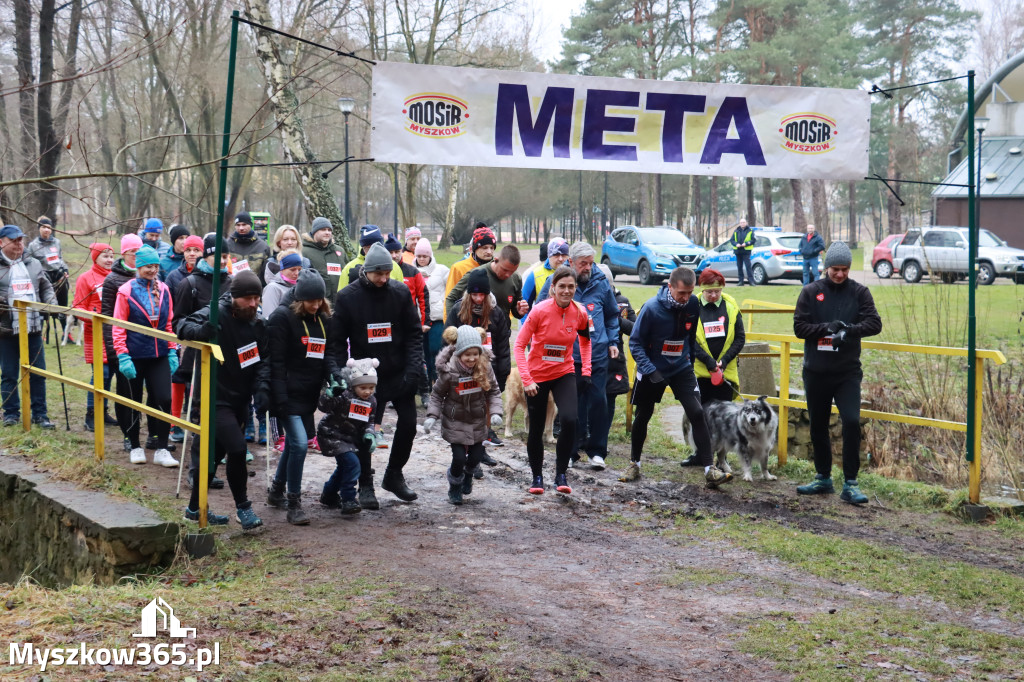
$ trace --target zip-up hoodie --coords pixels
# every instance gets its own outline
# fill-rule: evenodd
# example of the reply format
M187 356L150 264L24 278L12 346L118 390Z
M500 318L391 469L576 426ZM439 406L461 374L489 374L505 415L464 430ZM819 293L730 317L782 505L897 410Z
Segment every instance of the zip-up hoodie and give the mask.
M867 287L849 279L841 284L835 284L826 276L803 287L798 298L794 314L794 332L797 337L805 339L804 353L804 368L816 372L828 372L833 373L860 370L861 337L878 335L882 329L882 322ZM847 331L845 344L837 350L832 350L830 342L821 340L828 338L828 324L835 320L840 320L850 325Z
M104 281L110 270L102 268L95 262L90 269L78 277L75 284L75 293L72 307L92 312L101 312L101 292ZM84 345L85 361L91 364L93 360L92 321L84 320ZM107 361L105 348L102 353L104 365Z
M608 351L610 344L614 343L619 335L619 309L611 285L602 271L596 266L592 268L590 277L586 283L578 286L574 295L574 300L582 304L587 312L590 322L590 340L592 348L592 364L600 368L606 366L609 358ZM541 288L538 298L543 301L550 297L550 276ZM574 361L580 362L578 345L574 350Z
M582 376L591 376L591 348L588 316L582 305L575 301L565 308L560 308L554 299L547 299L537 304L523 323L515 341L514 354L524 385L552 381L575 371L572 351L573 345L578 339L582 358ZM528 360L526 354L526 345L532 345Z
M691 296L686 304L680 304L671 298L667 285L663 285L654 298L645 303L638 314L630 336L629 347L635 361L638 373L649 376L657 370L666 380L690 367L694 359L697 327L699 323L699 304L696 296Z
M113 314L115 318L174 334L172 323L173 314L170 294L165 284L157 279L149 280L137 277L125 283L118 289ZM116 354L128 353L133 359L158 358L168 355L169 350L176 350L178 346L173 342L169 342L115 326L112 330L113 343Z

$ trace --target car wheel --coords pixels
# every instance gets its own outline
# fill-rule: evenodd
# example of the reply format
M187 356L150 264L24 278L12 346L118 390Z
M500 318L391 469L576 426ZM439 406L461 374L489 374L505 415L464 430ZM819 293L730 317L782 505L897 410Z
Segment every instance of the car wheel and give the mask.
M654 283L654 279L651 274L651 269L649 263L646 261L641 261L639 264L637 273L641 284L646 285Z
M908 283L915 283L919 282L922 276L922 271L919 264L915 261L910 261L905 263L904 262L902 273L904 280Z
M940 273L939 278L942 283L947 284L955 284L958 278L956 273L944 272L946 273Z
M878 277L882 279L886 279L891 278L893 271L893 266L890 260L881 260L876 263L875 272Z
M606 266L607 266L611 274L613 280L615 278L616 272L614 268L612 268L610 259L606 256L602 258L601 263Z
M768 284L769 281L767 273L764 267L760 263L753 265L752 272L752 277L755 285L763 285Z
M996 278L996 274L994 268L990 263L984 262L980 263L976 281L980 285L992 285Z

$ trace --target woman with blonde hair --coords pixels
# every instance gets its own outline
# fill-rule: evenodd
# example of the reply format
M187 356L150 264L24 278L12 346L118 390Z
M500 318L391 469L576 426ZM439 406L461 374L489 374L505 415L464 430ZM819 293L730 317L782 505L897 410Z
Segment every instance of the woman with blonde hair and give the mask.
M281 267L280 260L285 251L297 252L301 260L301 268L310 268L310 260L302 255L302 241L296 227L288 224L283 224L275 231L270 245L274 255L268 260L265 273L266 283L269 284L278 280Z

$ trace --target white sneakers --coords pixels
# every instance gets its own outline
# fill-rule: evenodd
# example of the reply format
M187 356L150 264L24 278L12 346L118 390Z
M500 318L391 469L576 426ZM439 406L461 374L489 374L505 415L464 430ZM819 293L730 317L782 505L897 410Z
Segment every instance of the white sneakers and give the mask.
M130 462L133 464L147 464L147 459L144 448L139 447L137 448L133 448L130 452Z
M179 462L175 459L167 449L157 449L154 454L153 463L169 468L178 466ZM145 461L145 457L143 453L143 462Z
M606 466L604 458L600 456L593 456L590 458L590 462L592 469L597 470L605 470Z

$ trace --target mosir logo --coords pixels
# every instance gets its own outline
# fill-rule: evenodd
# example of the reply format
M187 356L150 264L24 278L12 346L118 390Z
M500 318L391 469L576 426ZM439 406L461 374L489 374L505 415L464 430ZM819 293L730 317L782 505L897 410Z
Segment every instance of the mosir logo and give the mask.
M784 136L783 148L802 154L815 154L827 152L836 148L838 131L836 122L832 119L818 113L801 113L789 116L783 119L779 131Z
M409 97L403 104L403 114L407 115L406 128L411 132L424 137L454 137L463 134L469 117L468 104L462 100L450 95L438 93L424 93Z

